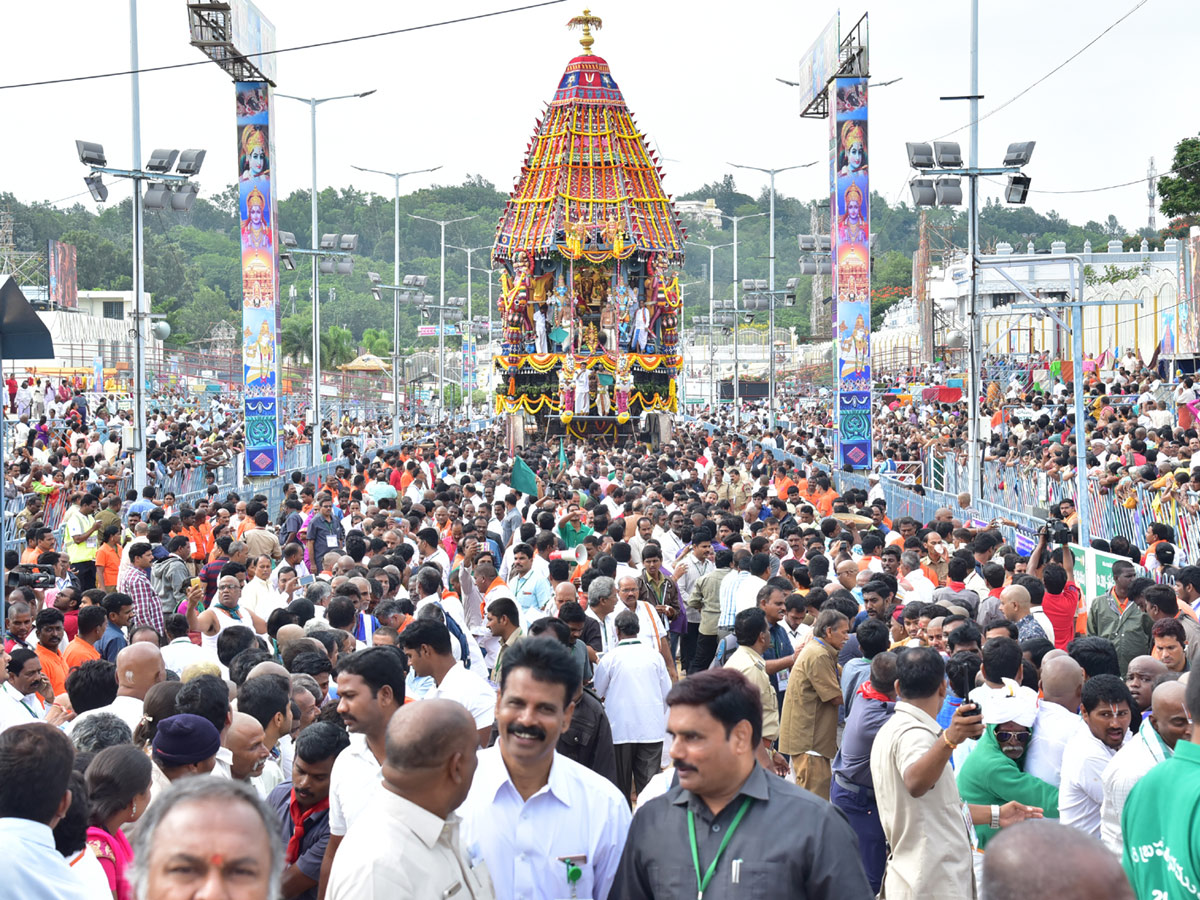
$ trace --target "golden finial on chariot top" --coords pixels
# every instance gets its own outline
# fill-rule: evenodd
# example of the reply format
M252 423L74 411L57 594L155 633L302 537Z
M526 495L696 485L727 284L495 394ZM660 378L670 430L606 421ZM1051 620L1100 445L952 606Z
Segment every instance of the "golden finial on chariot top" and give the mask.
M584 50L585 55L592 55L591 47L595 43L591 31L592 26L598 31L602 29L602 21L600 17L591 15L590 9L585 8L582 15L571 18L567 23L569 28L582 27L582 35L580 43Z

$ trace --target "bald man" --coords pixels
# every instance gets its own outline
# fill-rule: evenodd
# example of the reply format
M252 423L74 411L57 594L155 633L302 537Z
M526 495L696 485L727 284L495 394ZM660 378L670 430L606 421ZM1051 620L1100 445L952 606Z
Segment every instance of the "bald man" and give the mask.
M1101 841L1118 856L1123 850L1121 815L1130 792L1138 781L1157 764L1172 756L1179 740L1190 740L1193 728L1185 706L1186 686L1176 681L1165 681L1153 689L1151 704L1151 712L1137 733L1110 761L1103 774L1104 793L1101 810Z
M1018 628L1018 639L1022 642L1035 639L1051 639L1031 612L1031 598L1027 589L1020 585L1010 585L1003 589L1000 595L1000 611L1008 621L1016 624Z
M292 641L305 638L306 634L303 627L299 625L290 623L280 627L276 635L276 643L281 648Z
M1154 687L1159 677L1167 673L1168 669L1162 661L1148 655L1142 655L1131 660L1127 669L1125 681L1138 706L1138 713L1143 719L1150 709Z
M116 661L116 679L118 686L117 695L111 704L84 712L77 716L68 728L68 733L82 719L100 712L109 712L121 718L134 731L143 716L143 701L146 694L153 685L165 680L165 666L161 652L156 645L146 642L138 642L127 646L118 653Z
M477 765L477 737L474 720L464 707L451 700L433 699L401 707L390 719L387 730L382 787L369 807L354 821L341 843L330 874L325 900L388 900L395 897L458 896L468 900L494 900L491 882L482 865L476 872L465 853L459 834L459 818L454 811L466 799Z
M1041 669L1039 685L1042 695L1025 763L1025 772L1056 787L1060 785L1063 757L1067 742L1079 727L1081 720L1078 714L1084 677L1083 669L1075 660L1065 654L1053 657L1048 652Z
M254 717L244 713L236 712L232 714L232 721L224 739L224 746L230 751L232 758L230 769L230 776L233 780L249 782L262 773L270 752L266 745L264 728Z
M1057 900L1136 900L1118 860L1097 840L1076 829L1053 820L1043 819L1026 821L1001 830L988 845L983 864L983 892L989 900L1029 900L1036 897L1053 897Z

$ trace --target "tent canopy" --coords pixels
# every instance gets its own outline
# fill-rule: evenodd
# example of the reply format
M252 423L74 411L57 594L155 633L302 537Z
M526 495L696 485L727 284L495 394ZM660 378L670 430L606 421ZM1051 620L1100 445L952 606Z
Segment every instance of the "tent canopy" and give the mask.
M373 354L368 353L359 356L348 364L337 367L342 371L377 372L390 372L391 368L389 364L379 357Z

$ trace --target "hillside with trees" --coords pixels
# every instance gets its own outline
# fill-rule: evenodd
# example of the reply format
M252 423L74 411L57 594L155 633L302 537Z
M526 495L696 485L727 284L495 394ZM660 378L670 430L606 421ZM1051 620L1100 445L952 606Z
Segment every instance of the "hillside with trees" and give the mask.
M146 287L153 297L153 312L165 314L173 329L169 343L180 347L206 337L215 321L239 322L240 276L235 187L200 198L189 213L150 211L145 218ZM361 348L383 356L391 353L392 303L387 291L382 304L371 296L367 271L378 271L388 283L393 273L394 199L351 187L319 193L319 231L358 234L354 275L321 277L323 364L330 367L349 361ZM50 238L77 246L79 289L130 290L130 199L93 210L80 204L60 209L41 202L25 203L6 192L0 202L14 217L17 250L42 250ZM447 243L461 247L490 247L506 196L480 176L467 176L461 184L436 186L401 197L400 273L430 276L426 290L438 295L439 228L408 216L409 212L436 219L477 218L447 227ZM981 239L986 249L1003 240L1022 249L1030 239L1041 250L1060 239L1076 250L1088 239L1098 248L1113 237L1136 245L1142 233L1129 234L1111 215L1106 223L1071 224L1056 213L992 203L981 210ZM909 290L918 228L918 212L904 202L892 207L880 194L872 194L874 319ZM307 260L299 259L296 270L281 272L282 353L305 361L311 341L311 275ZM776 278L779 289L798 271L797 234L811 232L811 209L819 202L827 222L826 199L806 201L780 194L776 198ZM725 214L743 216L769 209L766 189L756 197L739 191L732 175L679 197L714 201ZM739 225L739 278L766 278L768 267L767 216L760 216ZM709 252L691 245L681 278L685 295L685 321L708 310ZM296 234L300 246L310 246L310 193L298 190L279 203L278 227ZM936 208L927 214L945 242L962 247L966 240L965 212ZM796 306L777 310L777 324L807 334L811 278L800 278ZM467 259L462 251L447 249L445 296L467 295ZM416 337L421 312L412 304L401 303L401 351L437 343L435 339ZM713 275L716 298L732 295L733 254L731 248L717 251ZM688 239L711 245L727 243L733 237L727 222L723 230L687 219ZM484 315L488 297L486 272L473 272L475 314ZM485 249L472 256L476 269L487 269L489 254ZM1161 245L1161 235L1150 235L1152 244Z

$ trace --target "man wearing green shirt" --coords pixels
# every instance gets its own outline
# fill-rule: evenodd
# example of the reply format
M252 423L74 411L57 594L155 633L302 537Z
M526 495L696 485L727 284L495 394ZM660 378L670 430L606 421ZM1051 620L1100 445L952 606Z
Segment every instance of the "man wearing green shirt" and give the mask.
M568 505L567 513L558 526L559 534L563 541L566 549L572 549L580 544L589 535L594 534L593 527L581 523L581 512L578 504L573 502Z
M1136 657L1149 654L1152 644L1150 634L1153 622L1140 606L1127 596L1121 596L1123 586L1127 588L1128 580L1124 578L1126 565L1132 572L1132 564L1119 562L1113 564L1114 576L1120 582L1107 592L1092 599L1089 605L1087 620L1087 634L1106 638L1116 646L1121 677L1125 676L1130 661Z
M1046 817L1058 818L1058 789L1024 772L1024 763L1037 711L1037 694L1028 688L1006 683L1005 687L988 692L987 696L979 696L984 692L975 692L972 696L980 698L986 731L958 771L957 784L960 795L965 802L984 806L1001 805L1014 800L1027 805L1041 807ZM988 825L975 825L979 845L982 849L997 831Z
M1200 731L1193 729L1189 739L1177 741L1173 757L1156 765L1133 787L1123 809L1121 820L1124 842L1123 867L1138 898L1191 896L1200 882L1200 845L1196 840L1195 812L1200 802ZM1193 722L1200 717L1200 678L1192 678L1187 685L1186 706L1189 717Z

